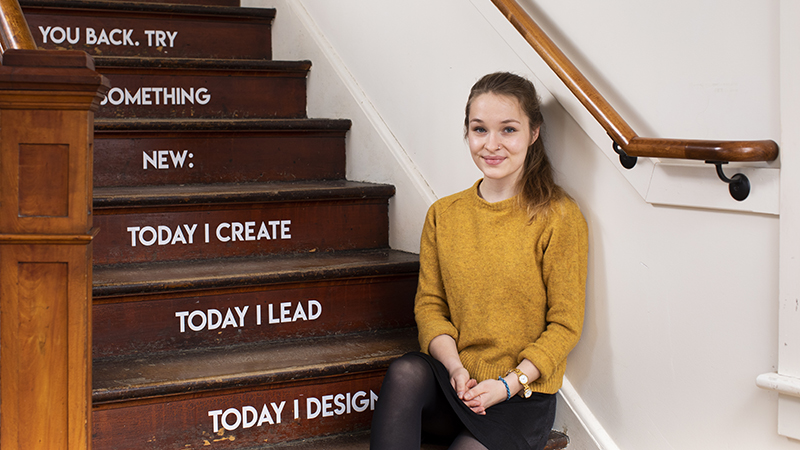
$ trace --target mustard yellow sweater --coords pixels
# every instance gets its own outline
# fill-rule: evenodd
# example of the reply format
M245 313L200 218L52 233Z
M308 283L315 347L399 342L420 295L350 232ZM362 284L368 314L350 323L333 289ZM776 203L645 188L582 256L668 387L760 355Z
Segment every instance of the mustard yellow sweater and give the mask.
M516 197L492 204L479 197L477 190L480 180L469 189L441 199L433 204L428 212L421 239L419 284L415 302L415 313L421 348L426 353L432 339L443 334L451 335L456 342L461 360L471 376L479 381L502 376L526 357L539 369L542 377L531 384L534 392L555 393L561 386L568 354L579 340L583 323L588 244L586 223L577 205L569 197L556 201L545 218L537 218L529 225L526 212L518 206Z

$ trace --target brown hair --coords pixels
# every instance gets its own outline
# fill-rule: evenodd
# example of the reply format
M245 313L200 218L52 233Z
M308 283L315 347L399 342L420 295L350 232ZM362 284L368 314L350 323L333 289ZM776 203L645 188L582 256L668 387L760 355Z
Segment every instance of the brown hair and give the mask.
M545 150L540 127L540 133L537 139L529 146L524 163L522 174L518 183L520 206L525 207L531 220L538 215L547 215L551 201L556 200L566 195L562 188L554 182L553 171ZM543 125L543 117L541 113L541 103L534 86L530 81L520 76L505 72L498 72L486 75L473 85L465 109L465 137L468 132L470 109L473 100L483 94L490 93L510 97L516 99L529 120L531 131Z

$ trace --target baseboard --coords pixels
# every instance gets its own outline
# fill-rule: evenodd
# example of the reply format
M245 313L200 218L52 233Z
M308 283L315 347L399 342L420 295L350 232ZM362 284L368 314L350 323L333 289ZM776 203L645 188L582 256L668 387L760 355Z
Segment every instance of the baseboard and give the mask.
M568 435L570 442L568 449L583 450L620 450L583 401L569 381L565 376L562 387L558 393L558 403L554 429L564 432Z

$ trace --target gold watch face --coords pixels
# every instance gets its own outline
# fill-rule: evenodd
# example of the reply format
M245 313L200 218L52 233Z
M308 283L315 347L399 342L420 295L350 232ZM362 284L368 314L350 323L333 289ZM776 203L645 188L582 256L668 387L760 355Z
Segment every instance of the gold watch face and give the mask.
M528 378L524 373L520 373L522 374L519 374L518 379L521 384L527 384L528 382Z

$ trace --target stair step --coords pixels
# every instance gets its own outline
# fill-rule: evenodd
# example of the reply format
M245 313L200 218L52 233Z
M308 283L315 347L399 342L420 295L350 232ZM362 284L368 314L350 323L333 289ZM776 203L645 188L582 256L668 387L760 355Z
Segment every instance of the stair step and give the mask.
M391 185L341 180L319 180L321 181L196 185L124 187L110 187L94 189L93 204L98 215L118 213L133 208L174 207L178 204L187 205L207 205L233 203L276 202L365 199L391 197L395 192L395 188Z
M272 59L271 25L275 15L275 9L241 8L234 2L227 6L209 6L90 0L21 0L20 2L38 48L82 50L93 56L144 56L235 59Z
M227 7L236 7L240 6L239 0L136 0L135 3L162 4L175 4L198 5L226 6ZM130 3L130 0L107 0L116 3Z
M291 341L268 346L252 345L151 356L144 358L116 358L95 360L93 374L93 449L194 448L222 440L235 441L236 448L247 448L272 443L367 429L386 367L395 358L418 347L414 328L385 332Z
M170 186L121 187L99 188L94 191L94 225L100 230L94 241L94 264L109 264L253 256L280 253L387 248L388 244L388 200L394 193L394 186L338 180L334 181Z
M259 448L261 450L316 450L320 449L331 450L369 450L369 432L365 432L345 433L331 436L327 436L305 439L264 446ZM562 450L567 448L569 440L566 434L552 429L544 450ZM420 450L445 450L449 447L445 445L423 444Z
M93 404L117 403L126 400L162 397L169 395L179 396L190 392L195 395L227 389L272 384L316 377L338 375L357 371L385 369L392 360L410 351L418 350L417 334L414 328L285 341L267 346L254 344L158 354L137 355L117 358L102 358L93 360Z
M177 184L261 182L270 181L323 180L343 179L345 175L345 136L351 125L350 120L294 119L238 119L212 120L190 119L98 119L95 123L94 187Z
M276 283L287 283L356 277L385 276L409 270L416 271L418 267L418 255L394 250L381 249L360 251L299 254L277 257L225 259L223 264L206 260L185 261L180 264L164 263L108 265L95 265L93 269L93 296L95 300L133 295L142 295L169 292L191 292L199 290L238 287L244 288Z
M319 253L276 257L108 266L94 266L93 351L94 358L145 352L149 353L257 342L264 343L285 339L409 327L414 326L413 301L417 283L418 255L391 250Z
M108 77L112 87L101 102L95 118L189 118L210 119L233 118L304 118L306 114L306 76L312 64L308 61L241 60L186 58L152 58L96 56L96 71Z

